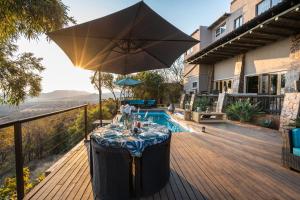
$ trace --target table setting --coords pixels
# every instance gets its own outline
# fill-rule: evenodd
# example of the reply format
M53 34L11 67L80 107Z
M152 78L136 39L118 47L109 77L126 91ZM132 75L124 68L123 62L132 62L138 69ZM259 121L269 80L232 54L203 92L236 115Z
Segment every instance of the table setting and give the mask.
M116 184L122 183L122 187L130 187L134 188L130 195L137 197L153 194L165 186L169 178L170 170L170 153L171 131L165 126L153 122L147 119L140 119L138 112L133 106L125 105L120 108L122 117L111 124L101 127L95 129L90 136L91 140L90 146L91 150L90 158L93 183L98 189L102 187L100 183L107 185L105 179L112 181L114 180Z

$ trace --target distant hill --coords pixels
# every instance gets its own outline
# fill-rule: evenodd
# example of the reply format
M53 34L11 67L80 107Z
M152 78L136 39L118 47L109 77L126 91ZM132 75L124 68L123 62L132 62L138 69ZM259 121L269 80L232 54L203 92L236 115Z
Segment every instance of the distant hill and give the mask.
M0 105L0 124L9 121L32 116L45 113L50 112L88 103L94 104L98 102L98 98L99 98L98 94L94 93L90 93L85 91L67 90L58 90L51 92L47 93L43 93L38 97L33 98L29 98L23 103L18 106L19 107L4 105ZM112 97L114 96L110 93L102 93L102 99L114 98ZM119 97L119 93L116 93L117 97Z
M91 93L84 91L68 90L55 90L55 91L47 93L41 93L39 97L37 97L38 99L43 100L48 100L62 98L66 98L70 97L79 96L87 95L91 94Z
M98 94L94 93L90 93L85 91L67 90L55 90L55 91L47 93L40 93L42 94L38 97L28 99L27 102L38 102L57 101L76 101L94 103L92 102L98 101ZM114 98L112 97L114 96L110 93L103 93L102 95L102 99ZM117 96L119 96L119 93L117 93Z

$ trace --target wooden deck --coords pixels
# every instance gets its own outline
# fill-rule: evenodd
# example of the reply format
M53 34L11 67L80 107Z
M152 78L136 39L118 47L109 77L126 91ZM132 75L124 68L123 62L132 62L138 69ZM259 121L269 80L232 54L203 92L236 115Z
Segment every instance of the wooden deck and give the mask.
M207 133L184 133L174 134L171 146L171 175L170 180L166 187L158 193L153 196L146 198L151 200L158 199L177 199L181 200L196 199L236 199L240 200L245 199L282 199L286 200L291 199L300 199L300 173L289 170L282 167L280 162L281 146L281 140L278 132L255 128L243 127L232 125L216 125L212 126L207 126ZM93 199L92 187L90 181L88 159L88 145L82 142L53 168L53 172L48 175L45 180L33 189L24 199ZM196 130L200 130L201 126L190 122L189 126Z

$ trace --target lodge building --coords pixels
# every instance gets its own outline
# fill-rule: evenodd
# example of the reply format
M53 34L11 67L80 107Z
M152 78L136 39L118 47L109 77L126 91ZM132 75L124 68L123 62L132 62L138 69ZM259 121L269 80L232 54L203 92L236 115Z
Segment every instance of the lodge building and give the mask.
M299 80L300 66L300 9L298 0L232 0L230 8L230 12L219 17L215 22L208 26L201 26L191 35L200 41L200 42L185 53L184 80L184 89L186 94L190 94L194 93L201 94L210 93L217 94L221 92L235 93L243 93L277 95L296 91L295 81Z

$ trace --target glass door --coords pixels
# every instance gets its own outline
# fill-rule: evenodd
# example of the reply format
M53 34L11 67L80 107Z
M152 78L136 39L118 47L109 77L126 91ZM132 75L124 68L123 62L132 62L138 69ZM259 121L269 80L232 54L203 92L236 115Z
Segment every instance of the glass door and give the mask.
M258 76L250 76L246 77L246 92L249 93L258 93Z

